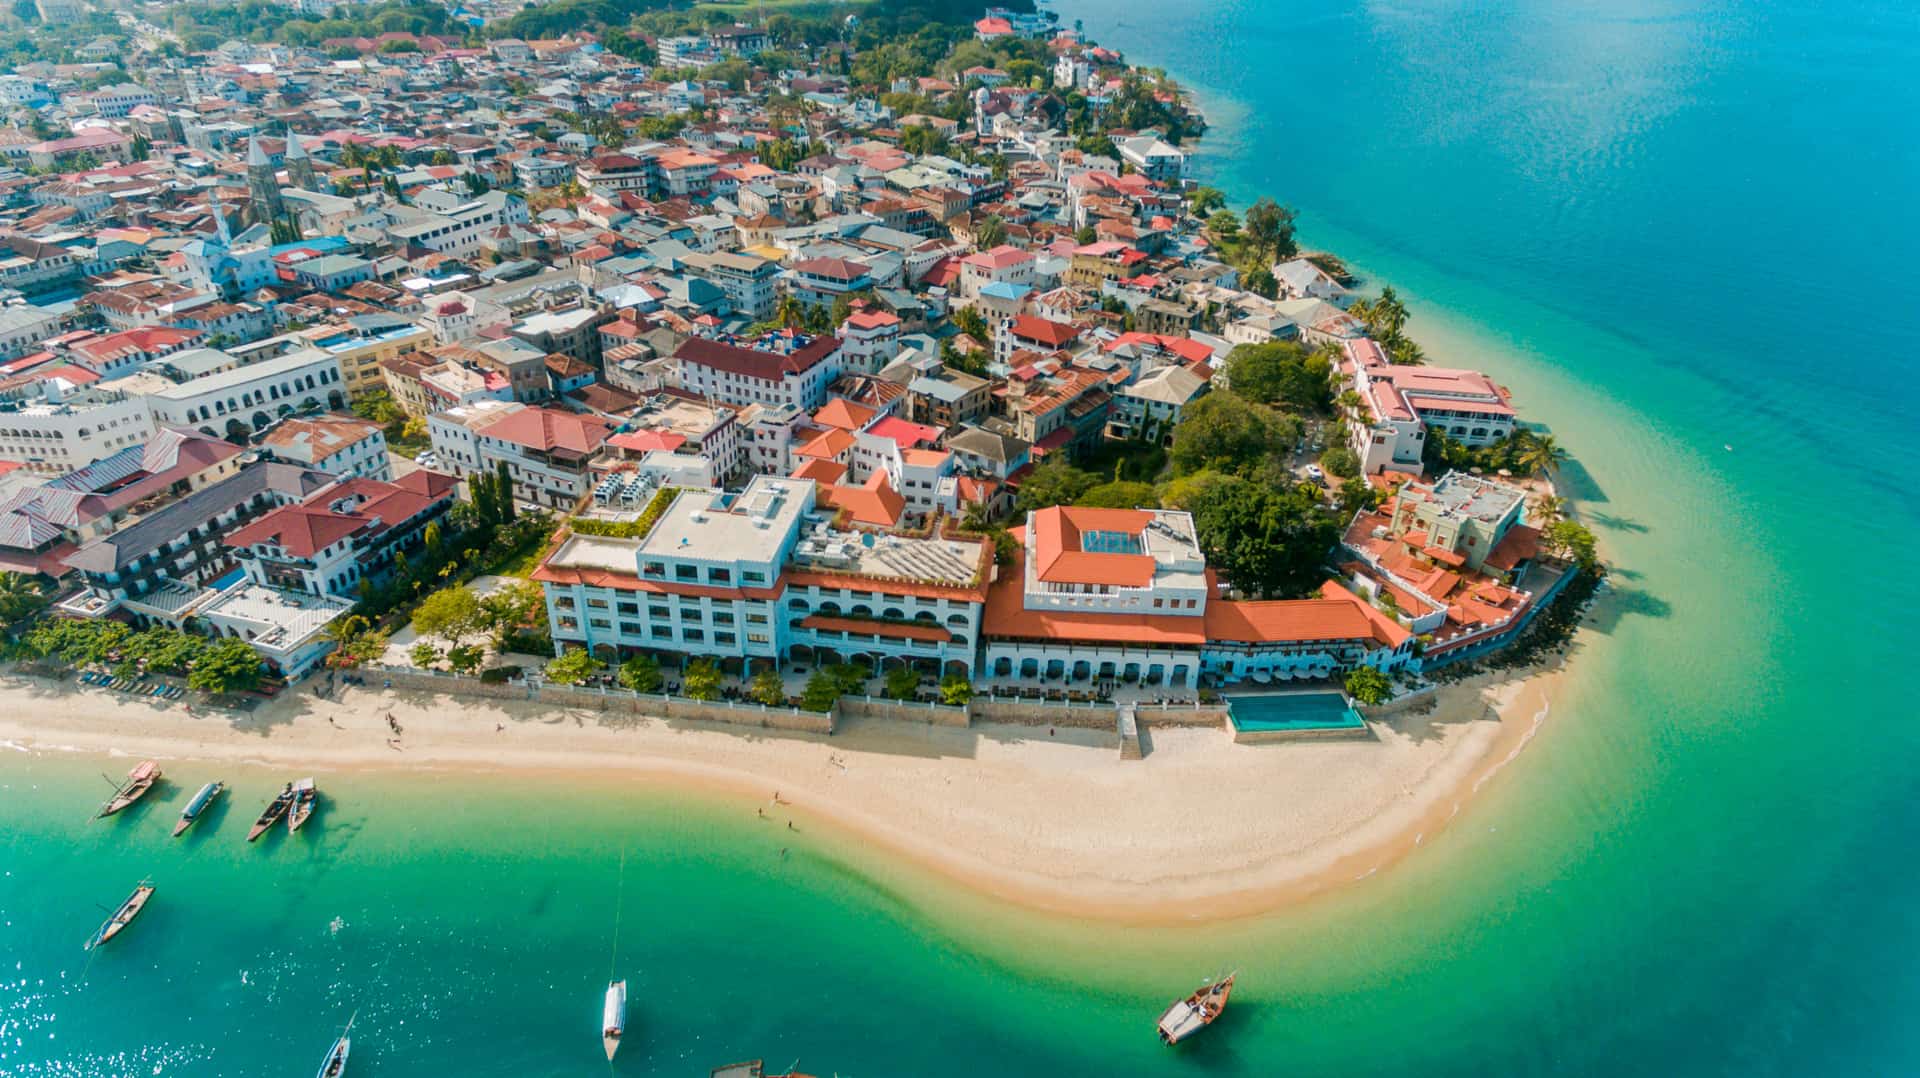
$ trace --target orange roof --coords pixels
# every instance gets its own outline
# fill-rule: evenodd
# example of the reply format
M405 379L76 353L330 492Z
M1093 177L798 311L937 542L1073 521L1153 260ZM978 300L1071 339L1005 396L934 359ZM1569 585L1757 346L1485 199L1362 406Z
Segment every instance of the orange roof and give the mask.
M1029 610L1024 607L1023 584L1024 549L1003 569L988 593L982 617L982 633L988 637L1130 643L1151 646L1197 646L1205 642L1205 620L1202 616L1106 614L1067 610ZM1011 531L1019 539L1022 528Z
M1321 599L1262 601L1209 601L1204 618L1207 639L1218 641L1269 643L1351 640L1373 640L1395 648L1411 635L1409 631L1339 584L1330 581L1323 585Z
M794 451L799 456L827 459L837 459L855 444L855 436L843 429L833 428L826 431Z
M824 405L813 416L814 421L825 427L851 431L863 428L875 415L874 409L840 398L835 398Z
M822 488L821 496L828 505L847 511L850 520L857 523L891 528L898 523L905 509L905 499L890 484L884 471L875 470L863 486L836 485Z
M1082 548L1082 534L1096 532L1141 535L1154 517L1149 511L1055 506L1032 513L1031 521L1035 542L1036 576L1049 583L1086 584L1143 588L1151 583L1156 568L1153 557L1143 553L1091 551Z
M812 480L823 487L838 483L848 470L847 465L831 460L820 458L813 458L805 461L792 471L792 477Z

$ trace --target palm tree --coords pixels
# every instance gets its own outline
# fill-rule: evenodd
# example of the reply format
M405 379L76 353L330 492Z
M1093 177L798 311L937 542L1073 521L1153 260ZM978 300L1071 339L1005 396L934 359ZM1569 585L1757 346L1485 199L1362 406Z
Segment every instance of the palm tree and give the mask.
M1515 461L1531 475L1539 476L1555 474L1561 464L1569 458L1568 452L1557 444L1553 435L1525 431L1516 436L1522 439Z
M796 297L789 293L782 297L776 309L776 317L785 327L792 328L797 326L804 320L805 311Z
M0 619L10 625L26 620L46 605L46 597L33 578L23 573L6 571L0 573Z

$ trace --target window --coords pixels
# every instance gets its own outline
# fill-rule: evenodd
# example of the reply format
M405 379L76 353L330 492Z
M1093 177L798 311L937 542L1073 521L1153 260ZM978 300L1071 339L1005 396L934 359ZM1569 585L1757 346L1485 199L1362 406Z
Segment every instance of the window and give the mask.
M689 628L682 631L682 638L685 642L692 643L704 642L704 631L699 629Z
M675 567L676 580L691 582L698 582L698 567L689 565L679 565Z
M616 608L619 613L625 615L634 615L638 613L638 604L636 603L623 601L616 604Z

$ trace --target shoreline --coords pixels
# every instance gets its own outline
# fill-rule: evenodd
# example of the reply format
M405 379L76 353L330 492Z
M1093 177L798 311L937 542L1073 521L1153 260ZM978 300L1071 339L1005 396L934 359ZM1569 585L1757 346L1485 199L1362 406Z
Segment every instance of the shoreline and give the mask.
M821 824L822 843L833 856L901 859L967 891L1034 911L1109 922L1198 925L1262 915L1368 878L1419 850L1532 741L1563 696L1564 656L1537 667L1485 674L1441 687L1432 701L1371 724L1374 739L1236 746L1221 729L1147 727L1152 750L1144 761L1122 761L1110 732L980 724L967 729L859 719L831 737L377 689L351 688L344 698L281 697L244 716L185 711L15 673L0 678L0 747L22 752L230 762L327 774L482 774L627 783L702 792L758 810L779 790L783 814ZM403 726L402 750L390 748L384 715L390 710ZM1184 822L1198 817L1218 825L1196 835Z

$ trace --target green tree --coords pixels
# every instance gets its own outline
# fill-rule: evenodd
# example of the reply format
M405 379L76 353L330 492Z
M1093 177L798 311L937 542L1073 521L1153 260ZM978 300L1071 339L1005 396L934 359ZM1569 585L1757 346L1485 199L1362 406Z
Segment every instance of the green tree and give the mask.
M1197 186L1189 195L1189 211L1194 217L1203 219L1213 210L1226 207L1226 200L1224 194L1216 188L1209 186Z
M1299 438L1298 424L1261 404L1251 403L1232 393L1210 393L1187 407L1180 423L1175 427L1169 459L1177 476L1210 469L1245 476L1281 458Z
M687 664L682 681L681 693L688 698L703 701L719 699L722 676L718 665L710 659L696 659Z
M1102 508L1128 509L1139 508L1158 508L1159 504L1153 486L1148 483L1132 481L1113 481L1090 488L1074 502L1075 505Z
M1359 666L1346 675L1344 686L1347 695L1359 703L1370 705L1382 704L1392 697L1392 685L1389 679L1377 669L1369 666Z
M942 703L951 706L965 706L973 693L973 687L966 677L956 674L949 674L939 682L939 692Z
M1517 446L1516 461L1524 471L1531 475L1550 475L1556 472L1569 457L1568 451L1558 445L1554 436L1527 430L1516 436Z
M471 674L478 670L484 660L485 652L480 646L468 644L459 644L448 649L446 656L449 667L453 672L461 674Z
M1343 480L1338 492L1338 503L1342 512L1346 514L1351 514L1362 511L1370 511L1378 506L1380 498L1378 492L1363 478L1357 476Z
M1246 211L1243 226L1244 233L1253 243L1265 262L1289 259L1299 253L1295 238L1295 210L1277 205L1271 198L1262 198Z
M463 637L482 630L484 626L480 603L475 594L459 584L429 594L416 608L412 621L413 626L419 635L439 638L451 644L459 643Z
M605 667L605 663L583 648L574 648L549 661L545 668L545 677L550 681L565 685L580 685Z
M920 681L920 673L910 665L902 664L888 670L884 679L884 696L896 700L909 700L914 698Z
M1195 493L1188 503L1207 562L1237 589L1259 597L1282 598L1307 594L1325 578L1324 562L1339 536L1339 520L1313 497L1295 489L1276 489L1265 484L1237 479L1212 484Z
M1006 242L1008 233L1004 219L997 215L989 215L975 230L975 244L979 250L989 250Z
M491 634L497 648L503 648L512 633L543 622L546 609L544 588L532 581L518 580L504 585L478 600L476 625Z
M1337 478L1346 479L1357 477L1360 469L1360 461L1351 448L1342 444L1330 445L1322 454L1319 463L1325 472Z
M440 662L443 656L441 649L429 641L422 640L413 645L409 650L409 659L417 667L424 669L432 668Z
M807 711L824 712L831 710L842 693L840 681L826 668L814 670L803 689L800 706Z
M205 692L219 694L247 691L257 687L263 675L262 662L251 646L237 638L223 638L211 646L196 659L188 677L188 687Z
M1228 354L1225 366L1226 382L1233 393L1256 403L1278 406L1301 412L1324 413L1330 410L1332 362L1327 355L1294 342L1275 342L1236 345Z
M783 680L775 667L760 670L750 681L747 688L747 695L754 701L770 707L783 705L786 701L786 693Z
M1592 531L1580 523L1570 519L1563 519L1548 525L1542 532L1542 537L1549 552L1574 562L1587 572L1593 572L1599 569L1601 564L1597 552L1597 540Z
M16 629L48 607L51 601L35 579L25 574L11 571L0 571L0 623Z
M657 659L649 653L640 653L623 662L616 673L621 685L637 693L650 694L659 692L664 679Z
M1016 500L1016 510L1024 513L1056 505L1071 505L1076 503L1100 482L1098 477L1072 465L1063 454L1052 454L1045 459L1022 479Z

